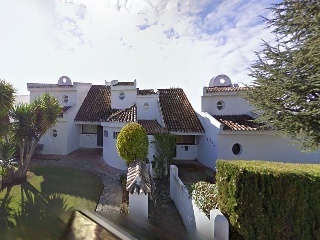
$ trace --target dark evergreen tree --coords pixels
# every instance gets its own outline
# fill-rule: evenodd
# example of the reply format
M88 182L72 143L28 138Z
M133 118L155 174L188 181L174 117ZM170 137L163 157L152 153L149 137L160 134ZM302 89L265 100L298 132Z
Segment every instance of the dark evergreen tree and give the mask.
M254 108L258 115L257 121L266 125L266 127L276 130L280 135L288 137L294 143L298 143L302 150L315 150L320 148L320 32L320 0L284 0L283 2L271 6L272 17L269 19L265 19L269 27L276 36L273 43L263 42L263 50L257 53L258 60L252 65L250 75L254 78L253 87L245 94L245 98Z

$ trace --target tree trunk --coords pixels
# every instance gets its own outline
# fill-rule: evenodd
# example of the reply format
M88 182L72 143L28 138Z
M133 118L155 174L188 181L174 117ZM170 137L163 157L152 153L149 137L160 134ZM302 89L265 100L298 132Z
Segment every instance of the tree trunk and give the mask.
M14 176L15 172L13 167L10 167L7 171L5 175L3 177L1 181L0 188L2 188L2 185L5 184L9 184L14 178Z

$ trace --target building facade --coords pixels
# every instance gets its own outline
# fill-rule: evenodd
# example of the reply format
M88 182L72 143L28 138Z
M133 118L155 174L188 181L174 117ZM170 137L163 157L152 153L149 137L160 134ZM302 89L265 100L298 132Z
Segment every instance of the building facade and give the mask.
M93 85L90 83L85 83L71 82L70 78L63 76L59 79L57 84L50 84L28 83L28 89L30 92L30 101L46 92L51 94L58 98L63 108L63 112L58 124L51 129L40 141L44 146L44 153L49 154L60 154L65 155L79 148L103 148L103 158L109 165L121 169L128 169L125 163L119 156L116 149L116 139L122 127L129 122L137 122L143 126L147 131L149 142L149 149L148 158L151 162L155 153L154 142L154 134L166 134L171 133L177 135L176 159L189 160L197 159L199 138L204 134L204 129L197 115L182 89L178 88L164 89L152 90L154 89L138 89L136 85L136 80L129 82L121 82L114 80L103 85Z
M203 88L203 93L201 99L201 104L202 111L200 119L205 129L205 135L200 139L198 149L199 153L198 157L201 162L210 167L214 168L217 159L232 160L261 160L285 162L300 163L320 163L320 152L310 153L300 152L296 146L289 144L287 140L277 135L275 131L266 130L258 126L254 121L255 116L250 105L245 100L242 95L248 88L239 86L232 83L229 77L225 75L219 75L210 81L209 86Z

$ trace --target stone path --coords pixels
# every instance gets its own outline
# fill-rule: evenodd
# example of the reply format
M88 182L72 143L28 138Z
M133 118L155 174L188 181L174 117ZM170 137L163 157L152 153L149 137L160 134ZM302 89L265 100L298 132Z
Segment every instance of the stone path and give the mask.
M81 149L81 148L67 155L63 156L51 155L52 156L47 155L45 160L41 160L33 159L31 162L32 165L45 166L55 166L75 168L93 173L99 177L103 183L104 187L103 191L100 197L99 202L97 206L96 211L101 212L121 212L119 207L122 201L122 187L120 183L120 174L127 172L125 171L116 169L106 164L102 157L102 149Z
M153 201L149 201L149 218L153 218L167 224L173 226L171 227L184 228L184 225L177 209L174 202L170 197L170 181L167 179L154 179L154 180L156 187L155 195L156 197L156 201L153 205Z

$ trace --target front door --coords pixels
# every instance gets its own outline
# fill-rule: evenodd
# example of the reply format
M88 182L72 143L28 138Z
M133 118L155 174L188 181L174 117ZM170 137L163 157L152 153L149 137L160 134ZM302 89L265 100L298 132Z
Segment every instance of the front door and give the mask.
M100 125L98 125L97 128L97 146L103 146L103 127Z

